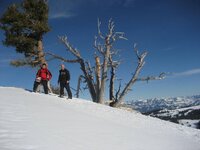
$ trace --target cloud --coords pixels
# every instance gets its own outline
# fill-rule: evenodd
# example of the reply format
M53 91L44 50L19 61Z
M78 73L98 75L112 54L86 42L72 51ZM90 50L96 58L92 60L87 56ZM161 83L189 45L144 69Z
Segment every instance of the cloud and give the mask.
M183 72L175 73L172 74L172 77L178 77L185 76L189 76L193 75L200 74L200 68L195 69L189 70Z
M65 18L68 19L66 18L70 18L75 16L77 15L70 12L58 12L53 14L52 14L48 17L51 19Z
M48 2L49 8L49 18L52 19L56 19L63 18L65 19L70 18L76 16L76 14L74 12L79 5L80 5L81 0L73 0L75 1L69 0L56 0L58 1L53 0L49 0Z
M66 18L70 18L78 15L78 11L80 13L79 9L80 10L82 8L86 8L86 6L92 7L103 6L107 6L111 7L114 6L119 5L123 7L128 7L133 5L133 3L137 0L100 0L102 1L96 0L60 0L56 0L58 1L53 0L49 0L48 2L49 6L49 18L51 19Z
M116 5L124 7L128 7L133 6L133 5L136 0L100 0L102 1L96 0L87 0L85 1L92 2L97 5L112 6L116 6Z

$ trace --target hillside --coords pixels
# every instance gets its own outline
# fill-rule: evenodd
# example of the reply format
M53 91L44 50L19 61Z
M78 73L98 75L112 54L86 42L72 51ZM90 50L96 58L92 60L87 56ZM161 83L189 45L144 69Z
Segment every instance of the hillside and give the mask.
M200 105L196 106L194 106L185 108L170 110L166 109L158 111L157 111L150 113L150 116L156 117L164 120L168 120L172 122L178 123L186 126L195 128L200 129Z
M79 99L74 98L71 100L61 99L55 96L33 93L22 89L1 87L0 88L0 150L199 150L200 144L200 132L199 130L186 127L147 116L142 115L139 113L121 110Z

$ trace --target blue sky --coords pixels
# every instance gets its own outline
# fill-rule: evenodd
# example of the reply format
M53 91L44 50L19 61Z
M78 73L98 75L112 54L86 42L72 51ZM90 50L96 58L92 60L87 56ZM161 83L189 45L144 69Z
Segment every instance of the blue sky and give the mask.
M107 31L106 29L109 18L113 19L115 23L115 31L124 31L128 40L118 41L114 46L122 52L119 57L122 61L121 65L118 69L117 77L124 79L122 85L126 84L134 71L136 64L136 58L133 52L133 43L137 43L140 50L147 50L148 54L145 65L141 73L141 77L152 75L157 75L161 72L166 72L170 73L165 80L157 81L151 81L150 83L142 82L136 83L132 91L127 95L126 100L144 98L163 97L180 96L200 94L200 63L199 59L200 55L200 0L100 0L49 0L49 23L52 30L44 36L44 47L45 51L50 51L68 58L73 58L65 49L65 48L58 40L57 35L66 35L73 46L80 50L82 56L88 59L93 59L94 49L93 47L94 37L97 33L97 17L102 21L102 32ZM15 53L14 48L10 47L4 47L1 42L0 47L0 86L13 86L32 89L33 83L37 69L34 69L26 67L16 68L9 65L9 61L15 58L21 57L21 55ZM71 85L75 89L78 77L81 73L78 64L65 64L71 73L72 78ZM52 84L56 86L60 61L50 61L49 68L53 74ZM0 0L0 15L4 12L8 5L14 2L20 2L20 0ZM0 41L4 39L3 31L0 31ZM82 95L83 98L88 98L88 93L85 91Z

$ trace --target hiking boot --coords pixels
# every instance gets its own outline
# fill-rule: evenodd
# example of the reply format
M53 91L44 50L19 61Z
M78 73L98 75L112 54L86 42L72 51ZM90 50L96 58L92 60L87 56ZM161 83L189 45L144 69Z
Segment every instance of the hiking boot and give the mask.
M60 98L64 98L64 95L59 95Z

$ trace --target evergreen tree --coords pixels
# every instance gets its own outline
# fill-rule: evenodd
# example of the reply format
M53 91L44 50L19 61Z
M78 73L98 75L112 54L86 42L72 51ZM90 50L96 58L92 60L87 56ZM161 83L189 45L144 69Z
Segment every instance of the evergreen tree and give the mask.
M0 19L0 29L4 30L5 32L5 39L3 40L3 44L7 46L11 46L15 47L16 51L16 52L24 54L24 58L19 60L15 60L11 62L12 65L19 66L29 65L33 67L34 67L42 63L46 62L43 50L42 39L44 34L48 32L50 30L48 24L48 5L46 0L22 0L24 1L20 4L13 4L7 8L7 9Z

